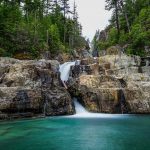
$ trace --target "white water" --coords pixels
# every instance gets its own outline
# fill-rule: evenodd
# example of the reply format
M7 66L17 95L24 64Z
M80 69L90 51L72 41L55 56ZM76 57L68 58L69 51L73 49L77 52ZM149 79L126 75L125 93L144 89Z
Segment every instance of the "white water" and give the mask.
M77 100L77 99L74 98L74 100L73 98L74 102L76 114L71 116L67 116L67 117L72 118L104 118L121 117L124 115L120 114L112 114L96 113L91 113L86 110ZM60 66L59 72L60 70L61 75L60 77L62 81L67 81L69 77L70 71L71 66L74 66L76 63L76 62L67 62L61 65ZM77 63L79 63L80 63L78 60ZM126 116L125 114L124 116Z
M112 114L98 113L93 113L89 112L75 99L74 98L74 102L76 114L71 116L67 116L67 117L72 118L119 118L123 116L129 116L125 114Z
M67 62L59 66L59 70L61 75L60 76L61 80L63 81L67 81L69 77L71 65L72 66L76 65L75 64L75 62Z
M75 98L74 102L76 114L79 114L82 115L80 114L84 115L90 113L78 102Z

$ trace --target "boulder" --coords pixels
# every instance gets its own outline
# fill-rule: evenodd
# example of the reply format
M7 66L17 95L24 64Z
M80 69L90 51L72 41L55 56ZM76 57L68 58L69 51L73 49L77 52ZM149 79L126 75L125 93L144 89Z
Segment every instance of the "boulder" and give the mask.
M87 73L80 73L78 78L68 81L70 93L74 96L79 98L78 99L86 108L88 110L92 112L115 113L140 113L144 114L150 113L150 83L149 68L148 66L144 67L140 67L140 57L136 56L128 56L124 54L120 56L118 55L106 55L99 58L99 62L95 64L90 61L83 61L80 67L89 68L87 69L83 69Z
M74 109L73 107L71 98L68 92L65 88L61 86L59 70L59 65L58 61L54 60L26 60L22 61L14 59L5 58L1 58L0 61L1 62L0 69L1 69L0 74L0 118L3 119L25 117L43 116L64 115L69 115L74 113Z
M117 45L118 46L112 46L107 49L106 52L107 55L118 55L122 53L121 49L122 51L122 48L121 47Z
M131 67L136 66L140 66L141 61L140 57L136 56L131 57L124 54L120 54L122 55L107 55L99 57L99 63L101 64L106 63L110 63L110 65L111 69L115 69L113 68L118 69L123 68L127 68L133 66Z

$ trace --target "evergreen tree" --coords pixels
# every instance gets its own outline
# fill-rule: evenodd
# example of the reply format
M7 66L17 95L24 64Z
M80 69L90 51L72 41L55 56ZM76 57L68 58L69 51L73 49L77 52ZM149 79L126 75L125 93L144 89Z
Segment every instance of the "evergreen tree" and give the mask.
M99 50L105 49L110 46L118 44L121 46L125 47L125 51L129 54L144 55L146 55L145 47L150 49L150 41L149 43L150 35L150 15L149 17L150 11L150 0L106 0L106 9L109 10L113 9L112 16L110 22L110 24L105 30L107 37L105 41L103 41L101 37L97 40L97 31L93 40L93 44L97 46ZM98 35L101 36L101 34Z
M71 13L70 10L69 0L1 0L0 3L0 56L13 56L21 58L27 58L25 59L39 57L42 52L49 50L53 54L58 54L58 52L61 52L70 48L73 48L79 45L80 46L84 45L84 39L81 35L81 31L80 26L76 17L77 13L74 6L74 14ZM68 14L71 14L69 18Z
M63 17L64 23L64 37L63 41L65 44L66 40L66 15L69 13L71 13L69 4L69 0L60 0L61 8L61 9L63 12L64 19Z
M119 9L118 4L119 0L106 0L106 8L105 6L106 10L109 10L114 9L115 15L116 26L117 28L118 33L118 37L119 39L120 31L119 18L119 13L118 15L119 11L118 13Z

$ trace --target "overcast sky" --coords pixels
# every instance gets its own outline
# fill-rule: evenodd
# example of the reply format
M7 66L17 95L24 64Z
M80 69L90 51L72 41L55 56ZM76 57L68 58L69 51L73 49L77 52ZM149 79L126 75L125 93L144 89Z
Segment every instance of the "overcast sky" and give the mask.
M77 5L77 9L79 16L79 22L82 24L83 28L83 35L92 40L92 39L94 35L96 30L99 29L101 30L105 28L108 24L108 20L109 20L111 16L111 12L106 11L105 8L105 0L75 0L75 1ZM70 1L72 4L74 0L70 0Z

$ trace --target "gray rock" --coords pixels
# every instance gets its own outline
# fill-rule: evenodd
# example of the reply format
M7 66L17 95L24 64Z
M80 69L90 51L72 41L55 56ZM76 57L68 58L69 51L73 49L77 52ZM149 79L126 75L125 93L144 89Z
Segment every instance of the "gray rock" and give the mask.
M92 61L86 61L86 64L84 66L90 66L90 71L85 74L81 73L74 83L72 80L69 84L70 88L70 93L75 96L78 97L80 102L90 111L94 112L117 113L150 113L150 82L149 67L140 67L140 58L136 56L132 57L124 55L121 56L117 55L108 55L99 57L99 66L101 69L97 72L97 67L93 65ZM104 70L103 71L102 75L100 70ZM81 63L81 68L83 65Z
M58 61L54 60L43 60L45 59L39 60L19 61L15 59L4 58L0 58L1 65L0 68L0 118L3 119L25 117L43 116L62 115L69 115L74 113L74 109L72 103L71 97L70 96L65 88L61 87L60 78L58 70L59 65Z

